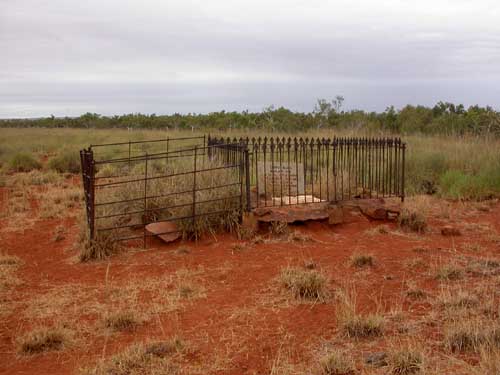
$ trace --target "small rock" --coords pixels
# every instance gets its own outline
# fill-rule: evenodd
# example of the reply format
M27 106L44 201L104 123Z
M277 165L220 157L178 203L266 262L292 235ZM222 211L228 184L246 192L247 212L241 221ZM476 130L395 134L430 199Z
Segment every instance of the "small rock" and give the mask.
M388 365L387 360L387 354L384 352L374 352L376 353L371 353L366 356L365 359L365 363L366 363L374 367L381 367L386 366Z
M148 224L145 228L147 232L158 237L162 240L167 243L172 242L180 238L181 234L176 224L172 222L164 221L166 222L157 222Z
M458 228L450 226L444 226L441 230L441 234L444 236L460 236L461 234L460 230Z

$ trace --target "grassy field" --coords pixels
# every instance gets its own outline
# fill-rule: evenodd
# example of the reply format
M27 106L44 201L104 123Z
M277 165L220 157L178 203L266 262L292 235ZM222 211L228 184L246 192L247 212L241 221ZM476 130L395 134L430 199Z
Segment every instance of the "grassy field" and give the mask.
M408 195L423 193L437 194L442 197L456 199L487 199L500 194L500 140L469 136L461 137L454 137L419 135L403 136L408 145L406 190ZM7 128L2 130L2 137L0 141L0 163L2 173L18 170L27 170L35 168L53 169L59 172L74 172L78 170L78 150L90 144L191 136L200 136L207 134L220 135L218 131L208 130L204 133L184 131L130 131L114 129L99 130L91 129L33 129ZM315 131L302 135L311 137L354 136L392 136L388 134L358 132L347 132L335 133L323 131ZM243 131L225 132L224 136L253 136L257 134ZM273 133L272 135L287 136L283 133Z
M132 246L119 247L113 242L85 241L85 227L78 150L94 143L199 135L191 132L92 130L3 129L0 145L2 169L0 195L0 373L117 374L207 374L330 375L334 374L393 375L498 375L500 366L500 223L500 202L496 199L477 202L473 200L500 195L500 142L495 140L420 136L404 137L408 144L407 165L407 191L411 196L405 200L398 221L373 221L356 215L358 221L337 225L316 221L292 225L276 222L268 226L249 223L241 233L212 232L193 242L183 238L166 245L153 237L146 249ZM325 132L314 132L304 136L333 136ZM167 189L192 183L179 180ZM178 198L173 202L158 202L159 206L182 203ZM141 210L127 203L123 210ZM456 202L444 198L474 198ZM228 176L214 175L215 180L226 180ZM369 135L343 133L338 136ZM253 134L229 133L234 136Z

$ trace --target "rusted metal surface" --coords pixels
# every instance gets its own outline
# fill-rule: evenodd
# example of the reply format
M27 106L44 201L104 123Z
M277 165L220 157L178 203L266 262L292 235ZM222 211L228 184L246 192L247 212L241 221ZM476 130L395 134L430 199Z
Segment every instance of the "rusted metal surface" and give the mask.
M144 247L152 234L145 229L148 224L159 222L174 222L177 230L159 234L179 234L183 223L190 222L194 228L202 217L224 215L234 211L238 212L240 222L244 211L249 212L254 208L318 204L347 201L357 198L374 198L397 197L404 199L405 155L406 145L398 138L278 138L221 138L205 136L201 137L168 138L160 140L113 143L94 145L80 152L89 236L94 239L98 234L113 232L116 240L142 240ZM97 157L94 149L100 150ZM216 177L207 179L208 174ZM202 209L210 205L211 209Z
M132 142L95 145L81 151L82 174L90 239L100 235L112 234L116 241L140 241L146 246L148 238L155 236L178 237L183 232L182 223L190 222L194 229L201 219L210 216L221 216L235 211L241 218L244 208L245 200L242 196L245 185L244 175L246 146L233 145L215 150L206 145L185 147L176 147L176 139L168 139L169 151L138 154L127 153L126 157L121 157L119 151L111 158L95 158L94 148L101 148L101 155L106 155L106 147L120 146L136 144L144 145L148 142L136 143ZM196 140L202 139L205 143L205 137L186 137L179 140ZM222 179L207 178L210 174L223 174ZM154 223L154 232L147 230L147 226ZM172 225L159 225L166 222ZM160 227L166 230L157 232ZM159 145L159 141L150 141Z
M251 186L245 190L248 195L247 201L254 207L278 206L322 202L334 202L359 198L373 198L396 197L404 199L405 145L400 138L290 138L268 137L260 138L218 138L208 137L208 144L220 148L238 144L247 146L249 154L247 185Z

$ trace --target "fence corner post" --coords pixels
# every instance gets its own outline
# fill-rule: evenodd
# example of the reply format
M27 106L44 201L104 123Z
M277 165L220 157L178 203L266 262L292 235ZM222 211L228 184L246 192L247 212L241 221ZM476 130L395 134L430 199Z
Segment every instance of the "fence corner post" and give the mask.
M246 192L246 211L249 212L251 211L251 204L250 183L250 166L249 155L249 151L247 146L245 146L244 151L245 174Z
M403 143L402 146L402 171L401 194L401 201L404 202L405 198L405 159L406 143Z

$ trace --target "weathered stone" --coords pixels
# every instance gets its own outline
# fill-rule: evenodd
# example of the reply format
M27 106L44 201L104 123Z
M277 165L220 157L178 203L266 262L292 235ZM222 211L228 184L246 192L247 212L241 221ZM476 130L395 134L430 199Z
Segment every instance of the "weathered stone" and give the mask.
M308 204L292 206L261 207L253 210L254 215L256 216L258 221L263 222L285 222L290 223L297 222L301 222L309 220L319 220L328 219L327 203L319 203L317 204Z
M366 222L368 218L374 220L392 220L396 219L400 212L400 208L398 205L386 203L383 199L357 199L343 202L331 206L329 211L330 215L330 224L334 224L360 222Z
M304 166L300 163L294 164L271 162L259 162L257 167L258 169L258 179L257 183L259 195L264 195L268 198L278 197L291 195L294 196L304 194Z
M343 211L342 207L341 207L337 205L333 205L328 208L329 220L329 224L332 225L336 225L344 223L344 218Z
M368 354L365 358L365 363L366 363L374 367L381 367L386 366L388 365L387 358L387 353L383 352L375 352Z
M444 236L460 236L461 234L460 230L458 228L451 226L447 225L449 226L444 226L441 230L441 234Z
M176 223L165 221L167 222L157 222L148 224L145 228L147 232L158 237L162 240L167 243L172 242L180 238L181 234L178 230Z
M343 205L341 206L343 213L343 223L347 224L354 223L364 223L369 222L368 218L364 215L358 206L352 205Z

